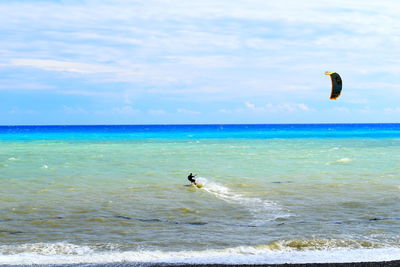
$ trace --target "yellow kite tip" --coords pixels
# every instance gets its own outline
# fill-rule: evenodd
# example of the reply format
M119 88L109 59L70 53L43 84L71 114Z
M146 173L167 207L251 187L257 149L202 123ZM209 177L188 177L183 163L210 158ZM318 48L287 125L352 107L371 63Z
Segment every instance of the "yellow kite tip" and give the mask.
M325 75L330 75L334 73L335 72L325 72Z

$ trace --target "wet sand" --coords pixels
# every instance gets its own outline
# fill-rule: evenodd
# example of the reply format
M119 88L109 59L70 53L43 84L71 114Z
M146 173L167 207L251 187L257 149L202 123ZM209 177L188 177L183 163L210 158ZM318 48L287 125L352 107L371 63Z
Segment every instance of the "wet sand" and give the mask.
M400 266L400 261L390 261L386 262L369 262L347 263L320 263L298 264L271 264L249 265L185 265L183 266L192 267L206 267L210 266L217 267L222 267L233 266L238 267L242 266L249 267L253 267L251 266L258 267L264 266L267 267L383 267L383 266L387 267Z

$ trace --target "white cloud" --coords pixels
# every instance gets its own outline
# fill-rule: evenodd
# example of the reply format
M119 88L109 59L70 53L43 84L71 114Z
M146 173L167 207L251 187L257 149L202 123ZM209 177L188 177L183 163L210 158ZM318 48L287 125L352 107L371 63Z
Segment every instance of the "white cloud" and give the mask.
M344 51L365 57L365 52L387 51L388 44L397 52L398 42L395 38L400 35L399 19L395 11L400 4L395 1L384 1L377 4L373 0L366 1L361 5L344 1L322 1L310 0L301 2L289 0L284 3L272 1L254 0L232 2L207 0L199 2L171 0L167 2L150 0L145 2L137 1L94 1L72 2L68 4L16 2L12 4L0 4L4 20L2 25L28 28L26 32L18 43L25 44L24 49L19 48L14 57L26 51L32 58L14 59L14 64L21 66L32 66L47 70L86 74L109 73L104 77L98 77L102 81L119 81L149 83L179 83L187 80L199 83L203 77L212 76L215 68L223 69L224 73L216 74L222 79L227 80L233 68L252 69L257 76L261 75L262 68L290 68L298 70L310 64L312 68L321 67L314 63L321 58L326 62L341 58L338 54ZM361 57L351 64L351 69L359 69L363 64L366 69L372 68ZM27 34L32 24L33 33L40 33L40 39ZM11 51L13 46L12 39L2 40ZM380 61L388 57L380 52ZM209 68L199 73L198 68ZM273 75L266 73L265 79Z
M85 109L81 107L73 107L64 105L63 110L66 114L88 114L89 112Z
M249 109L252 110L256 110L257 109L255 104L249 102L245 102L245 106Z
M257 106L254 104L249 102L245 102L244 104L248 110L255 112L275 113L282 112L287 112L306 111L310 111L313 110L306 105L302 103L289 103L275 104L271 104L269 103L262 106Z
M226 68L233 67L238 65L242 59L240 57L230 56L167 56L166 59L170 60L171 63L181 65L189 65L190 67L203 68Z
M364 107L357 109L356 110L361 113L369 113L374 112L374 109L369 106L364 106Z
M218 110L219 113L230 114L234 113L233 112L232 110L222 109Z
M109 72L114 73L126 72L127 71L120 68L97 64L90 64L75 62L58 61L52 60L30 59L11 59L11 65L18 66L25 66L34 67L46 70L55 71L68 72L72 72L85 74L96 73L105 73ZM133 72L130 73L134 74Z
M190 115L197 115L202 113L198 111L196 111L190 110L182 108L180 108L176 110L178 111L176 112Z
M35 59L11 59L9 65L9 66L32 67L49 71L71 73L86 77L95 83L110 82L120 82L143 83L156 85L174 83L178 80L176 72L168 66L156 66L152 67L147 64L138 64L128 63L128 65L110 64L97 64L66 61Z
M127 115L135 115L139 113L139 110L135 109L131 106L129 105L125 105L125 106L113 108L112 113L116 114Z
M334 110L338 112L343 112L347 113L350 112L350 109L346 107L336 107L332 110Z
M155 110L157 109L150 109L152 110L148 110L148 113L152 115L165 115L168 113L164 110L160 109Z
M302 103L298 104L297 103L297 108L299 108L301 110L306 111L310 111L311 109L306 105Z
M38 114L38 111L30 109L23 109L22 107L22 109L18 107L15 107L11 109L7 112L10 114L15 115L31 115Z
M54 86L47 85L33 82L28 82L8 81L0 81L0 91L13 90L45 90L54 89Z
M400 113L400 107L388 107L390 108L385 108L384 110L385 112L394 113Z
M378 1L366 0L362 3L343 0L267 1L263 0L213 1L148 0L62 1L16 1L0 2L0 22L2 26L0 34L8 38L0 38L0 68L2 79L0 90L19 89L19 84L30 90L51 89L56 92L64 94L111 98L118 101L120 106L112 111L112 107L104 108L110 112L133 114L137 111L131 106L140 98L145 103L153 103L157 101L172 102L168 110L196 102L196 111L183 109L179 112L206 112L208 101L232 103L240 103L247 99L257 99L270 102L262 105L248 102L238 109L226 106L218 111L225 114L297 112L301 114L314 110L315 100L329 90L329 81L322 73L327 70L333 70L343 74L344 91L340 100L343 107L356 112L350 105L370 105L373 109L382 111L388 104L378 104L376 94L399 96L398 75L400 71L399 62L394 55L400 54L400 18L397 13L400 8L400 2L387 0ZM153 110L146 113L165 114L165 110ZM70 80L75 87L65 89ZM54 72L54 81L50 76L49 71ZM38 91L29 93L46 93Z
M67 95L77 95L82 96L97 97L114 98L119 97L119 94L118 94L114 92L105 92L89 90L60 90L56 92Z

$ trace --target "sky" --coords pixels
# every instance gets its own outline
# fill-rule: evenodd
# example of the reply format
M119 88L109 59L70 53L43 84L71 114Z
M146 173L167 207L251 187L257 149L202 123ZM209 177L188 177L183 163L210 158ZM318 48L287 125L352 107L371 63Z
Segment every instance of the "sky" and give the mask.
M360 1L334 0L284 0L141 0L0 0L0 125L137 124L299 123L357 123L400 122L400 0L366 0ZM330 100L331 82L325 71L339 72L343 81L343 90L339 100Z

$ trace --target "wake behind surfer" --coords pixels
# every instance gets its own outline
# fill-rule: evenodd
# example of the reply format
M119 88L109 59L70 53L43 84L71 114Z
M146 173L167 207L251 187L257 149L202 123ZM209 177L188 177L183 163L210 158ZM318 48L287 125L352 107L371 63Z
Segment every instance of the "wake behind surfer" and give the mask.
M187 178L192 184L197 185L196 182L197 181L193 178L197 175L192 175L194 174L190 173Z

